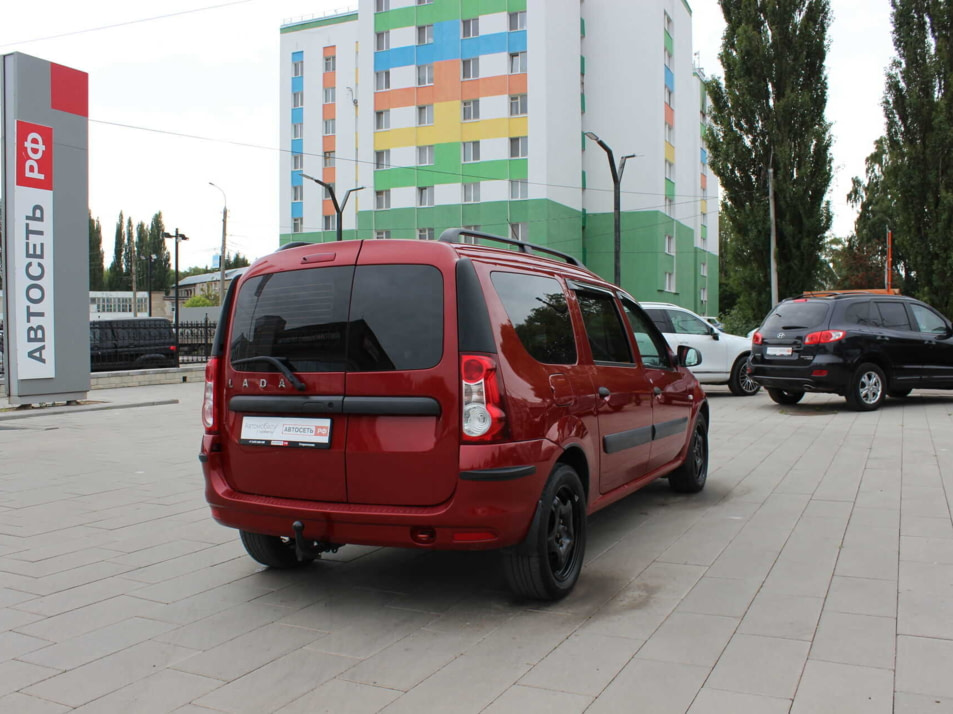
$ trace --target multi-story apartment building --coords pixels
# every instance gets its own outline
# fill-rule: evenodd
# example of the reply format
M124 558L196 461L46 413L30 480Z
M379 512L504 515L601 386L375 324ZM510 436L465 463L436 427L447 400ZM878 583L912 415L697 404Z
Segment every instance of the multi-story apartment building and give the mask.
M704 142L706 96L701 72L693 66L690 6L682 0L360 0L357 11L281 26L281 140L283 148L280 174L281 240L334 241L337 213L324 188L302 176L302 172L333 185L339 199L356 187L343 211L342 237L434 239L447 227L465 226L542 244L574 254L607 279L614 275L613 179L605 151L586 134L594 134L614 150L616 161L631 153L621 180L621 282L637 299L675 302L707 315L718 313L717 179L708 172Z

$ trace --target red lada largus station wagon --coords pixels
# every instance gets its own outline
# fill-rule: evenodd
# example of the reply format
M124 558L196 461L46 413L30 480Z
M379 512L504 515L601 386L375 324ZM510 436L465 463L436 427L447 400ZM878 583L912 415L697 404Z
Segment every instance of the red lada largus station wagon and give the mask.
M303 565L346 543L451 550L501 549L507 583L522 597L557 600L569 593L578 579L584 558L587 516L663 475L677 492L701 491L708 469L708 403L687 366L701 359L696 350L682 346L674 356L651 320L631 297L556 250L486 234L451 228L437 241L365 240L320 244L291 244L256 262L228 291L206 376L201 457L212 515L219 523L239 529L245 549L258 562L277 568ZM463 236L504 245L498 248L464 242Z

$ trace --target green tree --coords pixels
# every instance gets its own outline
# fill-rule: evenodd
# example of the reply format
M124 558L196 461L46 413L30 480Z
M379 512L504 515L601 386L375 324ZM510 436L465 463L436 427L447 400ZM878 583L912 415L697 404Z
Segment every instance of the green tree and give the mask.
M151 281L153 290L166 290L173 285L173 274L171 255L167 245L167 241L163 237L165 229L161 211L153 215L149 226L148 251L147 256L152 256Z
M953 272L953 172L950 168L950 158L953 154L953 97L949 90L953 72L953 0L891 0L894 48L897 54L888 71L883 104L886 121L883 169L884 190L889 196L889 226L893 230L904 276L902 289L935 305L948 315L953 314L953 296L946 281Z
M126 250L125 219L122 211L120 211L115 230L114 243L114 253L113 260L109 268L106 284L108 290L117 291L130 290L129 275L126 270L125 259Z
M829 0L719 0L726 23L720 57L725 79L713 78L707 83L711 99L710 130L707 134L710 164L722 184L721 220L727 224L729 239L722 257L726 270L733 274L731 289L737 300L734 310L745 316L766 314L770 306L770 220L768 182L769 168L774 168L779 294L781 298L815 287L825 267L821 255L831 222L830 203L824 199L832 177L830 124L823 118L827 101L826 59L831 18Z
M88 215L89 233L89 288L92 292L105 290L105 279L104 256L102 245L102 227L98 218L94 220L90 211Z
M231 269L250 266L250 261L239 252L233 253L235 254L226 253L226 258L225 265L226 269Z

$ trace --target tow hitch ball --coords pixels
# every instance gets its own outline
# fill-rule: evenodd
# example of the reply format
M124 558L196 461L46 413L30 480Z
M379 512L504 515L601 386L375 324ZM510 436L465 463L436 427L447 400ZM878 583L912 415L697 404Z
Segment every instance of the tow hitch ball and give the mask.
M304 524L300 521L295 521L292 526L294 532L296 557L300 561L319 558L321 554L327 552L336 553L341 546L338 544L323 542L304 537Z

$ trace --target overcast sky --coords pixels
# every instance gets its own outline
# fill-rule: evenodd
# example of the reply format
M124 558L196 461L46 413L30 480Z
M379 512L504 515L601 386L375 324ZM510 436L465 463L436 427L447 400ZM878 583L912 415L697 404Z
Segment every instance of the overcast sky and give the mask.
M0 53L20 51L90 73L90 210L102 221L107 268L112 258L115 221L121 209L135 221L149 221L155 211L162 210L169 231L177 227L191 238L180 244L180 267L210 264L221 243L222 193L207 184L214 181L226 194L229 209L228 246L254 259L277 247L279 159L278 111L279 29L284 21L341 11L356 5L350 0L166 0L162 5L101 0L39 0L31 3L5 3L0 30ZM830 37L828 119L833 122L835 177L830 196L835 214L833 232L846 235L852 228L854 216L844 200L852 176L861 175L874 139L883 133L883 72L892 55L888 0L832 0L834 19ZM695 50L707 75L721 75L717 57L724 25L717 0L689 0L693 10Z

